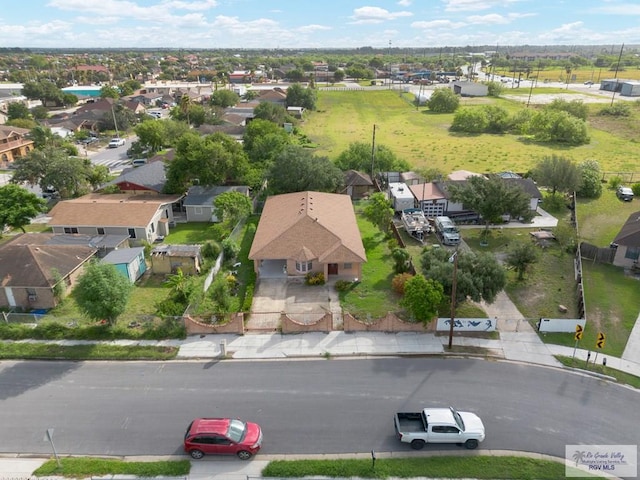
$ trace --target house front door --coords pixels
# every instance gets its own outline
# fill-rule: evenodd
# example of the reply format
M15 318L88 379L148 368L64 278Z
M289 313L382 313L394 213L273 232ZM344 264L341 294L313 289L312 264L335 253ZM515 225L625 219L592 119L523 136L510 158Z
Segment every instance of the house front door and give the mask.
M337 275L338 273L338 264L336 263L332 263L328 264L328 274L331 275Z

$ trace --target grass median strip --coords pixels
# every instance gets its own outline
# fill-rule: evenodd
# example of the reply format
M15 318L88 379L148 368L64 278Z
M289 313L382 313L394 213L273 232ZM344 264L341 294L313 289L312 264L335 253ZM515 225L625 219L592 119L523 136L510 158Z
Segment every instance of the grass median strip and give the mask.
M56 460L49 460L33 473L37 477L50 476L61 476L67 478L83 478L101 475L130 475L138 477L154 477L158 476L171 477L186 476L190 471L191 465L189 460L141 462L130 462L114 459L105 459L89 457L82 458L60 458L61 467L58 467Z
M321 460L271 461L262 472L262 476L285 478L290 477L301 478L307 476L374 478L386 479L390 477L405 478L419 477L438 478L458 478L528 480L555 480L565 477L565 464L553 461L512 456L444 456L440 457L432 457L381 459L376 460L374 468L371 460L359 459Z
M169 360L175 358L178 351L177 347L162 346L122 345L109 345L100 343L81 345L61 345L52 343L10 342L0 342L0 359L42 359L65 360Z

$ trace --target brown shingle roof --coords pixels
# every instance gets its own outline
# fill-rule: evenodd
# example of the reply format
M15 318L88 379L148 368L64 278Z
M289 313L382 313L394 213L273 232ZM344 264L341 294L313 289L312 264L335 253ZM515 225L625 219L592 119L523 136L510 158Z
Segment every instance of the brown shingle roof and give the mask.
M640 246L640 212L634 212L629 217L613 241L616 244L629 247L636 247Z
M161 206L179 200L180 196L158 195L151 196L118 194L119 195L107 195L91 194L76 199L61 201L50 212L51 218L50 226L102 226L145 227L149 224Z
M284 259L311 260L316 258L323 263L366 262L366 255L357 225L350 197L346 195L308 191L285 194L269 197L266 202L249 255L249 259Z
M0 285L6 287L51 287L71 273L95 254L96 249L87 246L75 245L64 246L56 245L16 245L10 244L0 248Z

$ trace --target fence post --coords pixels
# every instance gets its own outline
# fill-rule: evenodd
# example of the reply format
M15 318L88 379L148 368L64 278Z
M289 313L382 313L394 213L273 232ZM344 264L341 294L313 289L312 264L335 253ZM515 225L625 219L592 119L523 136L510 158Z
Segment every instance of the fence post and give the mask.
M9 323L8 320L8 315L4 312L2 312L3 317L5 321L5 323L9 324L7 323Z

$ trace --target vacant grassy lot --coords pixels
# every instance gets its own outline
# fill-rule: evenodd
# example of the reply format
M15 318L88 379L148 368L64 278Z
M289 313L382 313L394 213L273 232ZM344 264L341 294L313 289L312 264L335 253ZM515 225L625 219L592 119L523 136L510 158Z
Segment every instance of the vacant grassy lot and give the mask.
M505 170L525 172L531 169L542 157L553 154L567 156L579 162L588 159L598 160L605 171L621 171L635 169L634 163L637 156L637 144L629 142L624 130L610 128L599 130L601 123L590 124L589 132L593 141L589 145L570 147L554 144L541 144L532 142L515 135L479 135L453 134L448 131L454 114L434 114L424 107L417 109L396 92L389 90L373 91L320 91L318 97L318 111L310 114L301 129L312 141L320 146L317 153L334 158L355 141L371 143L375 124L377 145L385 145L416 168L424 167L437 168L445 172L462 169L480 172L495 172ZM463 99L462 105L495 104L502 106L512 113L526 107L519 102L502 99ZM615 123L633 124L636 116ZM593 106L593 112L599 110L603 106ZM634 116L638 109L634 101ZM563 92L571 95L571 90Z

